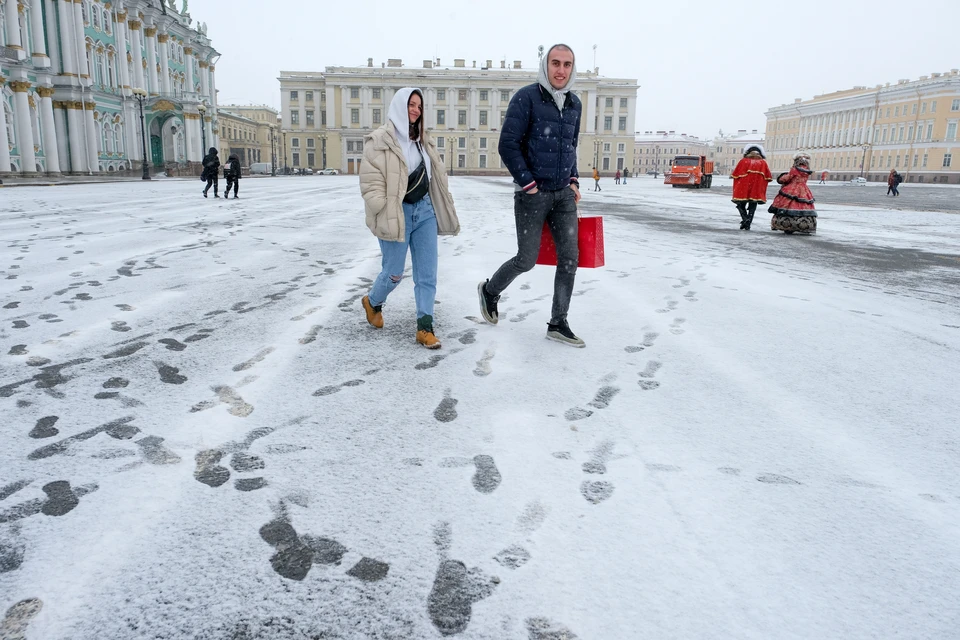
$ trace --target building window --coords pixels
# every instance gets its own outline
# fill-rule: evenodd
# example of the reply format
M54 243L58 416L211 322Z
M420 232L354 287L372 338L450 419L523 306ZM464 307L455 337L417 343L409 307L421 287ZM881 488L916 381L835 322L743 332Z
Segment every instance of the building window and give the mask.
M479 143L479 148L484 149L488 148L487 147L487 138L485 137L481 137Z
M351 109L351 124L359 124L360 119L359 114L359 109Z
M350 89L350 98L353 99L359 99L359 88L354 87Z
M465 168L465 166L466 160L465 155L461 154L459 155L458 156L458 167L461 168Z
M444 100L446 99L445 94L445 90L437 90L437 100Z
M605 107L608 108L612 108L613 106L613 98L608 96L605 100Z
M503 102L509 102L510 96L510 92L507 90L501 90L500 93L500 101Z
M927 167L928 159L928 154L923 154L922 161L922 168L926 168Z
M292 138L291 139L291 147L297 148L300 147L300 140L298 137L294 137Z
M381 109L373 109L373 124L377 125L381 124Z
M459 137L458 140L458 148L462 149L466 147L466 138L464 137Z
M609 153L611 148L611 147L610 143L604 143L603 145L603 149L604 153ZM671 152L672 154L672 149Z
M900 113L900 108L898 105L895 109L894 117L899 117Z
M292 154L292 158L293 166L295 167L299 167L300 165L300 154L296 152L295 152L293 153Z
M628 99L624 97L620 97L620 108L622 109L626 109L628 105Z
M487 156L485 155L480 155L479 158L479 168L486 168L487 166Z
M952 158L952 154L950 153L946 153L943 158L943 165L942 163L943 168L947 168L951 167Z
M896 157L895 163L895 167L898 168L900 167L900 156L899 153Z
M930 102L931 107L930 109L931 113L936 113L937 109L937 101L935 100Z
M479 93L479 98L481 102L487 102L488 100L488 91L486 90L481 90Z
M381 89L379 88L373 88L372 91L372 98L376 100L382 99L381 98Z
M618 122L618 130L621 131L625 131L626 129L626 117L619 117Z
M440 125L445 125L445 110L441 109L437 111L437 124Z
M324 126L328 125L327 124L327 116L326 111L321 111L321 124Z
M315 154L313 153L308 153L307 156L307 166L312 168L315 164Z
M306 116L306 122L307 126L314 126L315 122L314 115L314 110L308 110L305 112Z
M298 101L298 91L290 91L290 100L293 101Z
M325 91L321 91L320 94L320 100L321 102L325 102L326 95Z
M467 100L467 91L464 89L462 89L458 91L458 101L462 102Z
M346 145L347 151L351 153L354 152L354 141L347 141Z
M291 124L294 125L298 125L299 123L299 111L295 110L294 110L290 112L291 120Z
M458 110L458 125L466 125L467 121L467 110Z
M920 113L922 114L926 113L927 107L927 103L925 102L921 104L921 108Z
M479 126L487 126L488 122L488 111L479 111Z
M438 149L443 149L445 146L445 138L441 137L436 138L436 145Z
M957 134L957 122L952 122L947 125L945 141L955 141Z
M306 146L308 149L311 148L315 148L315 141L313 138L310 138L306 139Z
M608 131L612 130L612 117L610 116L605 116L604 119L604 130Z
M610 158L605 156L602 160L602 168L604 171L608 171L610 167Z
M313 91L306 91L305 94L305 100L308 102L312 102L314 98L314 95Z
M623 154L621 153L625 153L625 143L619 143L618 146L618 153Z
M952 102L951 107L951 111L960 111L960 99L953 99Z
M919 155L917 154L915 154L913 158L913 163L912 165L915 169L918 165L919 159Z

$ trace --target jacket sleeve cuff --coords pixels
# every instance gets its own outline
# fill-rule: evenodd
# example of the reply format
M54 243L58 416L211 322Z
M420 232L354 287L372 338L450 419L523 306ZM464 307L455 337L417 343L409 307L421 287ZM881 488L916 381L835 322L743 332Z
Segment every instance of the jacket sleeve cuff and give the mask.
M579 181L577 177L571 177L570 179L570 183L576 185L579 189Z
M536 181L531 181L530 183L522 187L521 186L521 190L525 192L528 191L537 186Z

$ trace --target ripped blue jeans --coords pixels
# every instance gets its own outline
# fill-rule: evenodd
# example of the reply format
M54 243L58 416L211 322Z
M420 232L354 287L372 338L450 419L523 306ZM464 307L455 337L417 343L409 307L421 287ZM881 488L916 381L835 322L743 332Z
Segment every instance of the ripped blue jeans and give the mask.
M438 264L438 231L436 217L429 194L414 204L403 203L405 230L405 241L391 241L379 240L382 254L382 270L377 277L369 294L369 301L372 306L383 304L389 295L400 283L404 270L408 247L411 255L417 318L419 319L426 315L433 316L436 293Z

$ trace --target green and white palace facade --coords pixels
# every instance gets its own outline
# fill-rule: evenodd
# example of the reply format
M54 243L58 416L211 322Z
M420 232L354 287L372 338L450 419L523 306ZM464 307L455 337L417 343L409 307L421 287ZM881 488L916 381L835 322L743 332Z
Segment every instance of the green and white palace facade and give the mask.
M195 173L207 146L218 146L215 64L219 56L207 37L205 24L194 23L187 10L187 0L178 8L175 0L0 0L0 176L39 176L107 174L141 171L145 139L147 161L154 169L177 173ZM141 132L139 95L142 99L143 127Z

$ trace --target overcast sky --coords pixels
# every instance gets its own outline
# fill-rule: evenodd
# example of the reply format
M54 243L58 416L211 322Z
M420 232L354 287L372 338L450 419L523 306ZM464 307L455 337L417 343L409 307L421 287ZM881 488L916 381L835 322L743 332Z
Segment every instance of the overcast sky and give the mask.
M490 0L439 3L362 0L293 1L191 0L189 10L195 21L207 22L211 41L222 55L216 66L220 103L265 104L279 108L279 70L320 71L330 65L365 65L369 56L377 63L400 57L406 66L420 66L423 59L439 57L445 66L454 60L521 60L527 68L537 63L537 46L565 42L575 50L578 70L593 67L593 44L601 76L635 78L639 85L635 130L672 130L712 138L719 130L764 129L766 108L857 85L874 85L960 67L958 20L960 13L956 0L915 0L763 2L753 0L621 1L537 2Z

